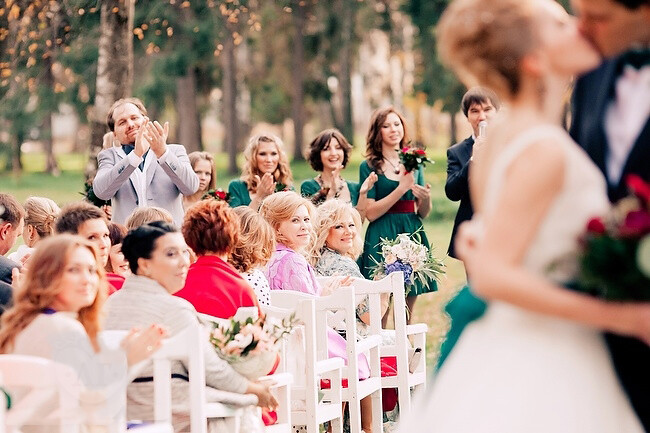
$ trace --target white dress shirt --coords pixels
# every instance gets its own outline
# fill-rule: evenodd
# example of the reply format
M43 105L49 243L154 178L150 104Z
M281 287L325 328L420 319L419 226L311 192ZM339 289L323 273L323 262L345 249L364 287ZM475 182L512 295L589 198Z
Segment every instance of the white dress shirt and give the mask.
M620 180L621 176L629 155L636 141L647 122L650 116L650 65L637 69L631 66L625 66L622 74L617 80L615 87L615 99L610 102L605 115L605 133L609 145L606 160L606 166L609 184L617 184Z

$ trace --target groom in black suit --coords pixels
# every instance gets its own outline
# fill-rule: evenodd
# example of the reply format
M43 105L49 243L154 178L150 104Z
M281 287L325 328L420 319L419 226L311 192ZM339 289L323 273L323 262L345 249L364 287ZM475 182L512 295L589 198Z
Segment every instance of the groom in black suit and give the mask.
M479 124L484 121L488 121L499 110L500 102L495 93L488 89L480 87L473 87L466 92L461 101L461 109L472 128L473 134L464 140L450 147L447 151L447 180L445 186L445 192L448 198L453 201L461 201L453 226L448 252L451 257L457 258L454 249L455 235L460 224L471 219L473 215L473 210L471 202L468 181L469 171L474 150L479 147L482 141L482 137L480 137Z
M650 182L650 0L572 0L573 6L579 17L581 31L607 59L599 68L583 76L577 81L573 95L572 108L573 114L570 132L575 141L582 146L601 170L607 179L609 199L613 202L627 196L626 177L630 174L635 174ZM606 333L606 338L618 376L629 397L632 404L646 431L650 432L650 347L640 340Z

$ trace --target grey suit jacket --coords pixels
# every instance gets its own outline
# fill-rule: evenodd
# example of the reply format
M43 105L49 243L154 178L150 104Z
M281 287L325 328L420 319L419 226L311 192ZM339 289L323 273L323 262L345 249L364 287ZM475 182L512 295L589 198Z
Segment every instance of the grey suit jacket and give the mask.
M184 147L180 145L170 144L167 148L167 153L164 164L154 160L146 171L146 206L155 206L163 208L171 213L175 222L179 227L182 222L184 214L181 195L190 195L196 192L199 185L199 181L191 166L190 162ZM138 166L132 165L121 147L113 147L100 152L98 156L98 171L93 183L93 190L99 199L112 200L112 220L123 225L129 216L139 205L132 175Z

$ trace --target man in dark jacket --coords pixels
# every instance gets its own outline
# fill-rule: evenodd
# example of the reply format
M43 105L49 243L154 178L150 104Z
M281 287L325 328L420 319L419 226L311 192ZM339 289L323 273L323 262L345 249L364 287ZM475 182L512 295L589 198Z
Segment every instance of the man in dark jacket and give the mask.
M454 251L455 236L459 225L463 222L471 219L473 214L468 182L468 177L474 150L480 146L485 138L481 136L481 122L487 122L499 109L500 103L496 95L491 90L480 87L473 87L466 92L462 99L461 108L472 128L473 134L464 140L450 147L447 152L447 179L445 187L445 192L448 198L453 201L461 201L453 226L448 253L451 257L457 258Z
M11 304L12 298L12 272L13 268L17 268L21 266L4 256L13 246L18 236L22 235L24 220L24 211L21 205L9 194L0 193L0 314Z

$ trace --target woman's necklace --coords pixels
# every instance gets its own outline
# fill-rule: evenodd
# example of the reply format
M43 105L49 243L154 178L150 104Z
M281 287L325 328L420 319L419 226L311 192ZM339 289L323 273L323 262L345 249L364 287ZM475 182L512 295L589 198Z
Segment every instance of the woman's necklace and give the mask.
M397 166L387 158L384 157L383 159L390 164L393 169L394 174L398 175L400 174L399 163Z

